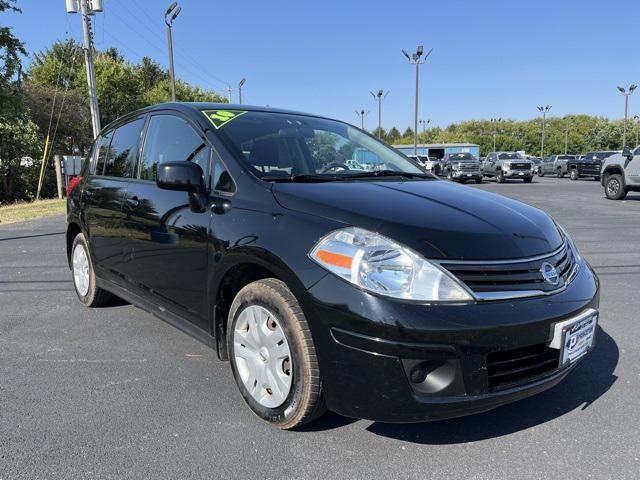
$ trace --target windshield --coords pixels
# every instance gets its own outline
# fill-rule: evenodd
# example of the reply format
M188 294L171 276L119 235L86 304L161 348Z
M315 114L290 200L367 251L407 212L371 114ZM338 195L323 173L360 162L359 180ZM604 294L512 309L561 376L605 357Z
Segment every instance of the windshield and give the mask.
M475 160L475 158L471 153L465 152L461 152L463 153L455 153L450 155L449 158L450 161L471 160Z
M524 159L523 158L520 153L514 152L508 152L504 153L500 153L497 158L501 160L520 159Z
M576 158L576 156L574 155L562 155L558 156L558 159L563 160L572 160Z
M365 178L368 172L396 172L400 175L405 174L430 177L415 163L393 149L356 128L342 122L301 115L270 112L246 111L225 111L232 119L217 127L217 133L227 147L259 177L266 180L285 177L320 176L328 179L355 174ZM209 111L203 111L208 116L217 115Z

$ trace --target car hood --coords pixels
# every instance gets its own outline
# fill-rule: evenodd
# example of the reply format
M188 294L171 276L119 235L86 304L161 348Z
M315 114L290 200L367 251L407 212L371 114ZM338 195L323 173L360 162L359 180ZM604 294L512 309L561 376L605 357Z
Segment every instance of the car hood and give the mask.
M393 181L367 181L312 183L275 183L272 189L275 198L285 208L331 219L346 225L360 227L377 232L410 247L428 258L491 260L521 258L549 253L561 245L562 239L552 219L541 210L496 194L439 180L397 182Z

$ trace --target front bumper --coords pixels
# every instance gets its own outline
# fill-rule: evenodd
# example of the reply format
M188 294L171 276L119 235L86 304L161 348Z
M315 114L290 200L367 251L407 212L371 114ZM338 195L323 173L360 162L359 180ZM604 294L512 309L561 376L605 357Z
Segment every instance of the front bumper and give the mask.
M327 275L310 289L303 302L303 308L311 326L321 370L327 405L332 410L342 415L387 422L414 422L451 418L480 412L539 393L559 383L577 364L564 368L554 368L522 382L496 388L490 385L487 357L490 353L539 345L548 346L553 337L553 324L573 317L590 308L597 310L599 302L599 287L597 277L585 263L572 283L563 291L555 295L510 301L482 302L466 305L429 305L389 300L360 290L331 275ZM426 389L416 385L412 376L416 365L427 365L442 381L429 384Z
M531 170L512 170L504 169L502 170L504 178L529 178L533 176L533 171Z
M471 180L480 179L482 178L482 174L480 171L472 172L452 170L452 177L459 180Z

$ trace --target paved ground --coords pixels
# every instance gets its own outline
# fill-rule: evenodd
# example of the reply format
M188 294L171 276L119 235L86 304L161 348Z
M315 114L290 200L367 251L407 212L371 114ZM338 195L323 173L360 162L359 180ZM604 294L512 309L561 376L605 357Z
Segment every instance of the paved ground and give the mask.
M0 479L149 478L338 478L575 479L590 478L631 479L640 477L640 346L640 292L640 195L629 196L625 202L606 201L597 182L544 178L530 185L485 183L480 188L502 193L543 208L568 227L585 257L594 265L602 281L601 328L596 351L558 387L536 397L477 416L429 424L389 425L348 419L330 414L303 431L281 433L263 424L244 407L227 365L217 361L212 350L129 304L87 311L76 301L65 262L62 217L54 217L0 228Z

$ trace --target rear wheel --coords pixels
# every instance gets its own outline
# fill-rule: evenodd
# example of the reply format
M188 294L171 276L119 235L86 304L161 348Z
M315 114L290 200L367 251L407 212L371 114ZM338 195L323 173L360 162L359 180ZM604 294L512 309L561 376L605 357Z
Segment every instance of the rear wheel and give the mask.
M97 287L95 274L84 235L80 233L75 238L72 245L71 256L71 266L73 274L73 281L75 290L79 299L85 306L92 307L97 307L107 304L111 298L111 294L107 291Z
M308 423L324 413L325 409L319 369L314 346L306 319L296 299L284 283L276 279L265 279L251 283L240 290L233 302L229 313L227 333L228 348L233 374L244 400L255 414L273 426L282 429L289 429Z
M576 169L572 169L570 175L570 179L576 181L574 180L578 180L580 176L579 175L578 171Z
M625 190L622 176L619 174L612 174L607 176L605 180L605 194L608 199L616 200L620 200L626 197L627 191Z

